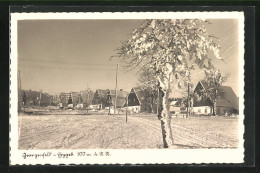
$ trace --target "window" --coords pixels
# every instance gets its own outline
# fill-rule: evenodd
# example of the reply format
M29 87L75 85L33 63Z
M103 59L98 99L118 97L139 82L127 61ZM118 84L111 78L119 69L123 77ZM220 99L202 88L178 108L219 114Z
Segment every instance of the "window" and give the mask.
M223 113L225 114L226 113L226 109L223 109Z
M205 113L207 113L207 109L205 109Z
M198 109L198 113L201 113L201 109Z
M137 106L136 109L137 110L138 110Z

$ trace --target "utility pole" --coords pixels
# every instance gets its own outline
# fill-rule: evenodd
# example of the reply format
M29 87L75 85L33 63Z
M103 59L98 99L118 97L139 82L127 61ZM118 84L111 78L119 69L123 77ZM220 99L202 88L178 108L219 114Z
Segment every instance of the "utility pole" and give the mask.
M41 104L41 93L42 93L40 89L39 103L39 107Z
M74 102L72 92L69 94L71 95L72 107L74 107Z
M126 124L127 122L128 110L128 94L126 97Z
M87 84L87 95L88 95L88 101L87 100L88 104L87 105L89 106L90 105L90 101L89 101L89 94L90 94L89 85ZM89 104L89 105L88 105Z
M116 108L117 94L117 83L118 69L119 65L117 63L116 74L116 81L115 94L114 108L114 115L115 117Z
M157 90L157 115L159 112L159 83L158 81Z
M20 111L22 106L22 96L23 98L22 93L21 80L20 69L18 72L18 101L20 99L20 101L18 107L18 111ZM20 98L19 97L20 94Z
M186 118L188 118L190 113L190 83L188 83L188 90L187 103L187 114Z

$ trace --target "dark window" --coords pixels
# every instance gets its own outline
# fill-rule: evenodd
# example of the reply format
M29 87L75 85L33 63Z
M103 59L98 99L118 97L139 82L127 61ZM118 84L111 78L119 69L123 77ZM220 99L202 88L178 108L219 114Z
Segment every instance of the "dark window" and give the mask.
M201 109L198 109L198 112L201 113Z
M205 109L205 113L207 113L207 109Z

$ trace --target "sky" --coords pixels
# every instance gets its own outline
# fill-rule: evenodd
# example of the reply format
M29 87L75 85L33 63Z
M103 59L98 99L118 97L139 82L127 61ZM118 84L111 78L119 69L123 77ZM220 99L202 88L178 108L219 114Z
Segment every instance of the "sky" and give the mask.
M132 87L136 86L137 80L136 70L126 72L123 67L125 65L116 58L110 59L111 56L116 55L116 49L120 46L121 42L126 40L134 29L139 27L144 21L142 20L22 20L18 22L18 69L20 70L22 86L23 89L40 90L51 94L63 92L80 91L89 88L94 91L97 89L114 89L116 77L116 64L119 64L118 75L118 89L123 89L129 92ZM224 61L214 61L214 65L221 70L222 74L230 74L228 81L223 85L231 86L238 96L238 88L238 24L237 20L231 19L224 19L218 20L210 20L212 24L206 26L209 32L220 38L221 51ZM192 83L196 83L203 78L204 73L198 70L193 72Z

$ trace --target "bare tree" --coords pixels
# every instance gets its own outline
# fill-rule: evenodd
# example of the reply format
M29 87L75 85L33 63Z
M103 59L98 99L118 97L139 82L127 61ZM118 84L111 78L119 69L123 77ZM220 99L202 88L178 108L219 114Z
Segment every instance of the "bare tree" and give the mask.
M155 72L153 69L145 67L142 70L139 74L138 78L139 84L138 84L141 88L143 91L144 96L146 101L150 106L151 112L154 113L154 107L157 103L158 87L156 78L155 73Z
M160 103L161 107L158 113L158 117L161 121L161 124L164 148L173 147L173 140L171 126L171 117L169 111L169 98L171 83L176 83L181 86L184 83L181 81L189 81L190 77L190 69L196 65L196 67L209 69L213 67L211 58L212 56L208 56L210 50L216 58L221 59L219 52L219 47L215 42L215 38L207 32L205 25L208 21L197 19L167 19L163 20L147 20L138 28L133 31L131 37L122 43L120 47L117 50L117 57L128 64L125 68L133 69L137 67L145 68L146 67L153 69L155 72L157 81L159 85L160 95Z
M227 74L223 76L218 69L212 68L214 69L209 70L205 70L205 80L204 78L203 83L205 86L200 90L200 94L202 99L206 99L209 98L213 104L212 109L213 115L216 115L216 103L218 98L223 98L225 97L223 92L220 88L224 82L226 82L229 76L229 74Z
M184 97L182 98L181 98L185 106L185 107L189 108L187 110L187 113L186 118L187 118L193 114L193 110L194 102L199 100L200 99L198 94L195 92L194 91L194 84L192 83L189 84L191 85L185 84L185 88L189 88L183 92Z

